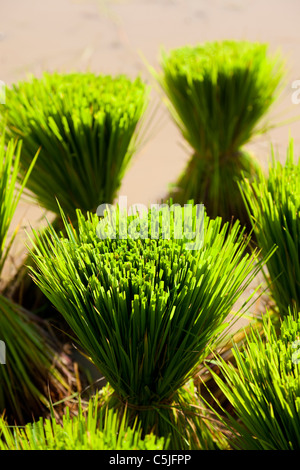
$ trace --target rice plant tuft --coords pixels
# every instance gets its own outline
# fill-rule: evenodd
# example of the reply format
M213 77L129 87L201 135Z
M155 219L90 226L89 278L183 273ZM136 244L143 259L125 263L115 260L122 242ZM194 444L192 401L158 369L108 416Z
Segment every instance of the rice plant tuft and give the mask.
M298 311L290 309L288 314L282 319L280 332L278 334L272 320L272 316L267 313L263 319L263 335L254 329L247 334L244 346L241 350L234 346L235 366L220 360L220 365L223 377L215 376L217 383L232 405L235 414L234 418L227 413L229 427L233 434L232 445L235 449L254 450L300 450L300 444L300 322L300 315Z
M37 150L40 149L39 157L27 183L27 187L35 196L37 201L42 207L59 215L56 199L58 199L66 214L72 219L76 218L75 209L80 208L83 212L95 211L99 204L113 202L122 180L138 144L138 131L147 103L148 89L139 77L133 81L123 75L115 77L101 75L97 76L91 73L50 74L45 72L41 78L32 77L31 80L18 83L7 89L7 97L3 115L6 119L8 136L23 139L23 149L20 164L20 178L27 171Z
M191 148L193 153L185 169L172 190L172 196L175 202L183 204L189 199L203 203L207 209L208 215L212 217L221 216L224 220L239 219L243 226L249 222L239 191L237 183L241 177L241 171L251 179L255 175L259 167L258 161L243 147L257 134L264 132L268 124L263 121L267 112L276 99L283 74L283 64L279 55L269 56L268 45L254 42L225 40L221 41L208 42L194 46L185 46L162 54L161 61L162 72L155 74L167 98L167 104L172 117L180 130L182 135Z
M51 224L42 235L33 230L31 255L36 266L32 271L35 282L63 316L74 332L82 349L103 374L114 391L112 402L115 408L127 408L132 419L138 415L145 433L152 429L158 436L169 435L171 429L178 445L189 445L184 437L189 431L185 419L180 419L178 410L185 406L179 391L193 375L198 364L219 341L231 320L227 320L233 305L261 267L262 261L257 259L256 252L251 257L246 251L248 241L238 222L231 226L222 223L220 218L214 220L205 215L203 219L203 239L196 250L186 249L191 233L188 229L181 238L176 236L177 225L172 223L169 238L157 237L151 224L147 225L153 214L151 209L143 219L135 214L124 219L118 217L115 237L108 231L109 237L99 237L99 219L94 213L85 217L79 210L76 228L68 223L63 213L65 235L56 233ZM127 230L134 225L140 225L141 231L139 237L124 236L124 220ZM197 225L195 206L193 206L190 228Z
M256 181L252 182L245 178L240 185L242 193L253 227L257 242L263 253L267 253L275 244L277 249L267 263L267 279L271 294L279 312L280 316L285 316L288 312L289 307L300 310L300 159L295 160L292 139L288 147L285 164L281 164L272 153L272 161L269 166L269 174L265 175L260 171Z

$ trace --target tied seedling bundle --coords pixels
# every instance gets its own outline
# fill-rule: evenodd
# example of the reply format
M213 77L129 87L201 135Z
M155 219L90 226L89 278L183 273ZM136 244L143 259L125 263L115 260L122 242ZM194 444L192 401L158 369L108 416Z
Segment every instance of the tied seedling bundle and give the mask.
M33 77L30 81L21 82L8 89L5 107L7 124L9 135L23 139L23 147L20 170L21 179L29 167L36 152L40 148L39 157L27 183L27 187L34 195L42 207L58 215L57 197L65 213L72 219L76 219L75 210L79 207L83 212L95 211L100 203L112 203L120 186L122 179L137 145L140 123L147 104L148 91L140 78L132 81L125 76L97 76L91 73L54 74L44 73L41 79Z
M289 307L300 309L300 159L295 161L294 156L293 143L291 139L287 152L285 164L276 161L273 153L273 160L269 167L269 175L264 175L260 170L257 180L252 182L246 179L241 182L241 189L252 223L257 242L262 251L266 253L272 246L276 245L277 249L274 254L267 262L269 288L278 310L280 316L287 315Z
M220 359L220 368L222 372L223 378L215 375L215 379L223 392L230 402L235 413L235 418L227 412L228 422L233 438L231 443L233 448L251 450L300 450L300 444L300 314L295 310L289 310L282 321L279 334L273 322L273 315L267 313L263 318L263 335L254 329L247 333L243 349L239 349L235 346L233 350L235 361L235 366Z
M242 41L209 42L195 46L186 46L163 54L161 59L162 73L155 74L167 97L170 111L184 138L193 149L193 153L183 173L175 185L172 194L174 201L183 204L190 199L204 204L210 217L221 216L225 221L237 217L243 225L249 222L237 183L241 179L241 171L250 178L254 176L259 166L255 159L244 148L254 135L266 131L266 124L261 124L262 120L277 96L278 89L283 73L282 60L277 56L269 57L267 53L267 45Z
M189 228L180 239L177 232L179 226L174 220L173 211L169 212L171 230L169 238L158 236L150 222L154 213L152 208L143 218L136 215L127 216L125 223L131 236L124 237L124 227L119 216L111 219L116 220L115 230L103 232L99 228L99 218L89 213L86 219L79 210L77 228L68 224L63 213L65 235L57 233L50 224L43 236L34 231L32 254L36 267L33 271L35 282L64 317L76 335L81 347L103 374L114 391L109 404L119 410L127 409L131 420L138 418L145 434L152 431L159 436L171 436L171 447L176 448L191 448L193 429L202 427L191 423L191 410L181 397L180 390L193 375L199 361L203 360L225 332L228 317L233 305L262 266L255 253L251 257L246 252L247 240L237 221L233 226L223 224L220 218L213 220L203 214L203 232L197 229L194 233L203 235L196 249L190 250L191 231L195 230L200 219L197 215L196 206L192 206ZM158 214L158 223L160 230L165 229L166 214ZM132 226L139 226L139 236L133 236Z

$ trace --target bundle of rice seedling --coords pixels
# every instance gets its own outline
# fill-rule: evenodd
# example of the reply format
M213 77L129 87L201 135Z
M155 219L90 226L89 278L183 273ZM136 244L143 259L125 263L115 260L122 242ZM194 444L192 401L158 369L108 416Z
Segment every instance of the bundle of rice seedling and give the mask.
M261 267L262 261L246 253L247 240L237 221L233 226L222 224L221 218L213 220L206 215L198 217L197 207L191 204L191 211L182 234L185 208L157 213L153 208L145 215L133 215L123 218L120 210L113 211L100 221L94 213L85 217L78 211L77 229L68 223L62 212L65 234L58 235L51 225L42 236L34 230L31 253L37 268L32 270L35 282L63 316L74 332L82 348L105 377L114 391L110 402L117 409L128 409L130 419L138 418L145 434L151 430L159 436L171 435L170 445L189 448L191 440L191 427L186 425L184 410L189 408L179 391L193 375L198 365L216 345L226 330L228 317L233 305ZM195 243L191 244L191 238L195 236ZM169 227L165 228L169 216Z
M138 127L146 107L148 90L140 78L132 81L124 75L116 77L97 75L90 73L52 74L44 73L41 79L33 78L29 81L21 82L8 89L3 115L6 116L8 135L21 138L23 142L23 149L20 164L20 173L21 179L28 169L36 152L40 149L39 157L27 183L27 187L34 195L42 207L59 215L56 199L58 199L66 214L72 219L76 219L75 211L79 207L83 212L95 211L99 204L113 202L137 145Z
M233 433L231 444L235 449L250 450L300 450L300 373L299 356L300 315L296 310L290 311L281 322L281 329L278 335L271 316L266 315L263 320L263 336L254 329L247 334L244 348L240 350L235 346L233 351L236 362L236 367L220 359L219 362L224 378L214 375L217 383L232 405L236 419L227 413L228 420L227 425Z
M261 170L256 181L251 182L245 178L240 184L243 197L252 222L257 242L263 253L268 252L271 247L276 245L277 249L272 257L268 259L266 277L272 297L281 316L287 315L289 307L300 309L300 185L300 158L295 162L292 139L288 148L286 162L282 164L276 160L273 152L272 161L269 167L269 174L265 176Z
M184 138L194 151L184 171L172 190L172 196L175 202L184 203L190 199L204 204L210 217L221 216L224 220L239 219L243 225L249 222L237 184L241 177L241 171L250 178L255 175L259 167L258 161L243 148L256 134L264 132L267 127L262 120L277 96L278 87L283 75L282 61L277 55L269 58L267 45L254 42L225 40L205 43L195 46L185 46L163 54L161 60L162 72L156 76L168 99L168 105L172 117L179 128Z

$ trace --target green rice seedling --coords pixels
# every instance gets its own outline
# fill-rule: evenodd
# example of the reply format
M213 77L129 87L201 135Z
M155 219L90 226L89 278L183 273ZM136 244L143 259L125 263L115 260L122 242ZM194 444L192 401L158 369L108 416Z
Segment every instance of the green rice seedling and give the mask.
M89 400L87 408L79 403L79 410L76 416L71 417L68 407L62 418L62 422L58 422L55 418L49 419L40 418L37 422L30 423L23 427L11 426L10 428L5 421L0 418L0 449L3 450L163 450L168 442L163 438L158 439L155 435L151 434L142 437L142 432L136 421L132 427L127 424L125 413L120 423L116 412L100 409L98 396L97 395Z
M0 293L0 339L3 343L5 350L6 363L0 364L0 413L6 413L8 418L20 422L36 413L41 413L48 404L48 392L52 393L54 386L61 395L70 389L63 377L62 365L57 359L57 371L52 367L56 357L55 349L50 339L50 335L41 324L37 325L34 316L30 314ZM5 147L5 136L2 132L0 144L0 276L2 271L17 230L9 235L9 231L14 213L30 173L37 157L33 158L32 162L20 187L17 183L17 178L20 162L21 144L11 139Z
M233 305L261 267L263 262L257 259L256 252L251 256L245 252L248 240L238 222L231 226L222 223L220 218L213 220L204 214L203 220L197 216L197 206L191 204L190 223L180 238L178 230L182 225L185 208L157 213L153 208L144 216L131 215L124 218L119 210L111 211L111 225L108 224L109 217L99 220L96 214L90 214L85 218L79 210L76 228L68 223L62 212L66 233L58 235L51 225L41 237L37 231L33 231L31 254L37 268L32 270L35 282L63 316L74 332L82 349L99 369L113 389L112 406L120 409L127 407L131 418L138 416L145 433L151 430L160 436L172 434L171 443L188 447L190 442L184 437L190 432L177 409L183 406L179 390L192 376L198 364L219 341L228 325L227 319ZM189 245L192 236L195 236L196 245ZM161 229L156 231L155 220ZM165 229L168 219L170 231ZM139 226L139 234L132 229Z
M233 351L236 362L235 366L224 361L220 361L220 366L224 376L223 380L215 374L215 379L233 407L236 417L235 419L227 413L227 424L233 433L232 445L234 449L251 450L300 450L300 355L300 315L296 310L290 311L281 322L281 328L279 334L269 314L264 317L263 336L254 329L247 335L245 344L242 351L235 346Z
M33 157L27 173L24 177L22 185L17 188L18 184L17 179L20 166L21 147L22 143L12 139L9 140L6 147L5 142L5 133L2 125L2 133L0 139L0 199L1 203L0 222L0 274L2 273L3 267L8 255L9 251L17 233L17 229L10 235L10 239L8 241L8 232L17 206L23 191L36 160L37 156Z
M279 56L269 57L267 45L254 42L225 40L205 43L195 46L185 46L163 54L161 60L162 73L154 72L168 100L168 105L171 115L186 141L192 149L193 153L183 173L173 188L172 195L174 201L183 204L190 199L204 204L210 217L220 216L225 220L230 220L234 217L239 219L242 224L249 223L237 183L241 177L241 171L250 178L255 175L259 167L258 161L243 148L255 134L266 131L266 124L262 120L277 96L283 73L282 61Z
M300 311L300 176L300 159L295 161L294 156L293 143L291 139L288 149L286 161L283 165L273 157L272 162L269 167L269 175L264 175L260 170L257 180L252 182L245 178L240 185L247 209L252 222L257 242L263 252L267 253L271 246L277 245L277 250L267 263L267 277L271 294L278 308L280 316L288 314L288 308L293 306Z
M94 211L101 203L112 203L120 186L123 177L138 143L138 130L147 102L148 91L141 79L131 80L125 76L96 76L91 73L52 74L44 73L40 79L34 77L29 81L20 82L7 91L7 97L3 113L6 117L9 136L17 137L23 139L23 146L20 170L21 179L28 169L37 150L41 149L39 157L27 183L27 187L34 195L42 207L59 215L56 197L70 219L76 220L75 209L80 208L83 212Z

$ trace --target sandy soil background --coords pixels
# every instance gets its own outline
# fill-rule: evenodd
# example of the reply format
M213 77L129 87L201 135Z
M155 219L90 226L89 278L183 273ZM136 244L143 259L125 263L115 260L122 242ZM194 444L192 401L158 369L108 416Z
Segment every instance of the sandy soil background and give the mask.
M280 100L269 116L274 124L300 115L300 105L292 104L292 82L300 78L300 1L293 0L124 0L1 0L0 5L0 78L8 86L32 73L38 76L45 70L58 71L90 70L94 72L114 74L125 73L133 77L140 73L149 84L154 86L151 96L151 104L160 103L160 95L145 65L145 61L155 68L159 68L160 51L163 46L167 50L187 44L193 45L206 40L225 39L241 39L256 40L269 43L271 52L281 50L287 61L287 78ZM169 184L175 181L189 157L189 150L184 148L180 134L171 121L162 102L153 123L151 138L135 157L123 183L120 194L127 196L129 205L136 202L147 204L159 201L165 194ZM264 166L268 163L271 142L279 158L284 161L289 135L294 138L296 155L300 155L300 120L274 129L248 146ZM45 214L40 208L22 201L14 218L13 227L20 223L22 227L12 253L13 260L19 260L24 252L24 228L30 224L36 226L41 223L40 217ZM8 276L15 267L10 263L5 271Z

